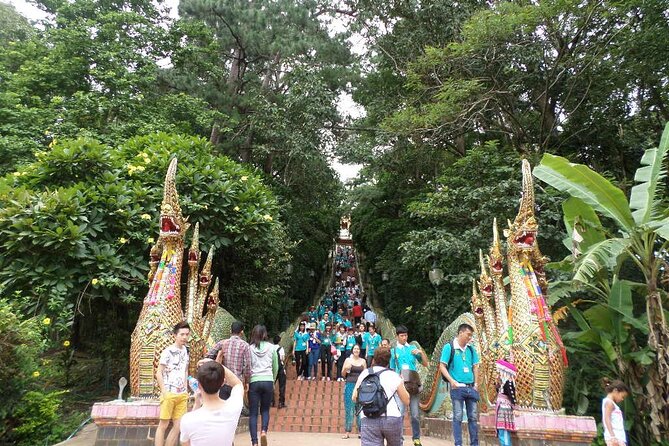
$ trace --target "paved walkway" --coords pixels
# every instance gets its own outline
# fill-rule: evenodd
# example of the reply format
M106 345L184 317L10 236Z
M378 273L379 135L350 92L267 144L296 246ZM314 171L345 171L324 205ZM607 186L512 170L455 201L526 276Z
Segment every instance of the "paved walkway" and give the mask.
M360 446L360 441L356 435L352 435L350 439L341 439L342 434L320 433L273 432L268 432L268 446L315 446L319 445L336 446ZM453 442L444 440L427 437L421 439L423 446L452 446ZM235 446L250 446L250 436L248 432L244 432L237 435L234 442ZM410 437L405 436L404 446L412 446Z
M317 433L275 432L268 432L268 446L313 446L326 444L328 446L360 446L360 441L356 435L352 435L350 439L342 439L340 434ZM77 436L66 442L61 443L55 446L93 446L95 442L96 428L92 422L84 428ZM453 442L423 436L422 441L423 446L452 446ZM242 432L235 437L235 446L250 446L250 436L248 432ZM405 436L404 446L412 446L410 438Z

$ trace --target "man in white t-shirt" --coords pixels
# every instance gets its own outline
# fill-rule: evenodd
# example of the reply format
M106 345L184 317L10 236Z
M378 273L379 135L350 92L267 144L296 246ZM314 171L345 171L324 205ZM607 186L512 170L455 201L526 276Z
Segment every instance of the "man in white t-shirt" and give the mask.
M187 390L187 381L189 357L186 347L190 333L190 328L187 322L183 321L176 324L173 329L175 340L173 344L163 350L160 357L156 377L161 392L160 399L160 411L159 424L156 430L154 446L175 446L179 437L180 420L187 410L188 395ZM171 419L173 427L165 440L165 433Z
M243 405L243 386L241 381L234 373L217 362L211 360L201 363L196 374L202 399L202 407L184 415L181 421L181 433L180 440L182 446L232 446ZM227 400L222 400L219 396L219 390L224 382L232 388L230 396Z
M402 446L403 425L402 406L410 404L410 396L406 389L402 378L395 372L388 368L391 356L390 350L386 347L379 347L374 351L372 370L378 374L380 383L389 399L386 409L386 413L376 418L369 418L365 416L364 411L360 411L361 423L360 431L361 435L361 446L372 446L384 444L384 438L387 446ZM354 388L352 396L353 401L357 401L358 389L365 377L369 375L369 369L365 369L359 376Z

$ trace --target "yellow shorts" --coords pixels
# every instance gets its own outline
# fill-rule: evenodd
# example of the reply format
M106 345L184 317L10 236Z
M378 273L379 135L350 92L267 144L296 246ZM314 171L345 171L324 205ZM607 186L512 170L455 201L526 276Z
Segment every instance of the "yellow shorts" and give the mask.
M160 399L160 420L180 419L187 411L188 393L181 393L177 394L168 392Z

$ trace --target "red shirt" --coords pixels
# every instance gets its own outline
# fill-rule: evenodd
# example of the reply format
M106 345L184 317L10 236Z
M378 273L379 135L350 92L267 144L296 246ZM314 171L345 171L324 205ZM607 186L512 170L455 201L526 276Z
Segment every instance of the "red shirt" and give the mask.
M353 317L362 317L362 307L359 305L354 305L352 309L352 313Z

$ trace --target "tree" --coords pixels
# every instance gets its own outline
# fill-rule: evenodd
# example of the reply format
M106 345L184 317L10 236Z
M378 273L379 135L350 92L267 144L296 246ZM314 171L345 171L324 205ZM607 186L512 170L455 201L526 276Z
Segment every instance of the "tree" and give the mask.
M644 392L637 396L637 405L648 414L647 424L654 440L659 442L669 434L669 416L666 410L669 403L669 354L665 347L669 342L669 328L666 318L666 292L662 289L663 271L667 265L666 258L669 245L669 213L664 205L666 198L666 162L669 151L669 125L666 125L659 147L646 150L635 176L635 183L628 201L623 191L586 166L572 164L562 157L546 154L534 172L535 176L557 189L568 193L575 198L566 208L569 212L568 224L572 230L571 241L583 255L573 255L574 274L572 280L597 293L618 315L616 330L620 330L620 324L630 324L646 334L645 345L633 346L632 351L620 358L607 342L600 343L623 376L632 379L633 389ZM647 320L645 326L636 324L631 306L632 287L642 290L637 296L643 300ZM627 272L624 268L629 262L642 276L642 283L619 280ZM597 218L596 213L607 218L616 232L606 231ZM644 346L652 353L652 362L645 361ZM587 244L578 246L582 240Z
M6 295L18 294L25 313L49 315L60 332L74 332L73 344L107 330L131 331L134 324L133 312L137 311L146 292L149 248L154 239L167 162L175 155L179 160L177 185L183 211L190 221L200 223L200 245L206 250L213 246L217 253L213 274L220 278L222 300L227 310L248 320L264 320L275 330L279 323L273 316L281 307L283 269L289 244L279 214L275 196L256 174L223 156L212 156L210 144L200 138L160 133L131 139L117 147L108 147L93 139L60 140L47 152L37 153L37 161L3 178L0 184L0 227L3 255L0 259L0 286ZM120 336L108 341L126 345L129 337Z

